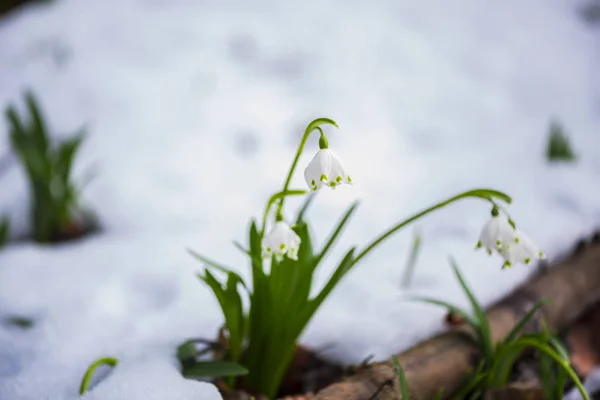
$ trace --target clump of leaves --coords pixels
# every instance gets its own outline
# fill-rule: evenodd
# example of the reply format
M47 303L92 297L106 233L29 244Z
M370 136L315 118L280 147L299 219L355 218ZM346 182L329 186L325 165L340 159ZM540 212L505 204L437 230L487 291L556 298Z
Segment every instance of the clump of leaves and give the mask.
M462 276L456 263L451 259L451 264L455 274L468 298L472 308L472 312L467 311L446 302L429 298L417 298L417 300L444 307L453 313L462 317L471 327L474 331L483 356L477 368L468 378L462 388L452 397L457 400L468 398L476 399L481 397L487 389L498 389L507 385L515 363L525 350L533 348L541 354L544 368L552 368L546 375L546 380L550 376L555 377L554 386L543 387L549 392L558 393L563 391L555 386L564 385L567 376L571 379L585 400L590 399L577 375L571 367L568 355L561 344L546 331L541 333L521 334L522 329L530 322L539 309L549 302L547 298L537 302L525 316L516 324L503 341L493 343L489 322L486 314Z
M546 153L546 157L549 162L570 162L575 160L576 156L570 142L569 138L562 127L557 121L553 121L550 126Z
M30 217L34 240L41 243L51 242L68 235L69 231L74 229L74 224L77 218L75 214L81 211L78 206L78 198L81 190L74 183L72 179L72 167L78 151L84 139L84 133L82 129L70 138L56 144L52 143L46 123L35 98L31 92L27 91L25 95L27 110L27 117L20 117L13 105L9 106L5 113L9 123L10 142L13 150L17 155L27 175L31 194ZM93 219L88 212L86 223Z
M355 246L348 249L322 287L315 291L315 274L337 242L357 208L358 202L350 206L322 245L316 246L305 213L314 195L308 195L292 226L287 225L283 214L285 198L292 196L303 196L307 194L306 190L289 188L292 177L309 135L313 132L320 132L319 151L305 170L305 178L309 187L314 193L320 189L316 182L327 182L327 174L337 178L328 181L326 186L335 187L343 182L351 183L350 177L344 173L341 162L328 153L328 141L320 125L338 126L336 122L327 118L320 118L311 122L306 129L288 173L282 190L272 195L267 202L261 223L253 219L249 225L247 247L234 243L249 259L251 279L248 283L233 269L195 252L190 252L206 266L199 278L209 286L219 303L225 320L224 327L227 334L225 351L222 358L227 361L238 362L248 369L249 373L239 383L234 379L226 380L227 385L234 387L239 384L245 388L270 399L276 398L282 382L295 353L298 339L321 305L350 271L372 251L391 236L419 219L458 201L469 198L482 200L497 208L497 201L510 204L512 200L507 194L490 189L475 189L458 194L424 209L395 224L376 237L361 250ZM330 166L336 162L336 171L316 171L325 166ZM266 233L270 218L275 220L271 233ZM316 170L315 178L309 178Z

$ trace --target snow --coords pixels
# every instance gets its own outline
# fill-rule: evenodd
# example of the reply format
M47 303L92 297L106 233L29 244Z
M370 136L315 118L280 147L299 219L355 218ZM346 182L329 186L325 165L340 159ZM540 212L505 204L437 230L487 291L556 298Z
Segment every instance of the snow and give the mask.
M222 319L216 301L194 274L201 266L184 251L187 246L236 268L247 278L247 262L231 241L246 242L247 219L260 216L267 197L281 187L304 126L318 116L337 120L341 130L327 129L330 146L345 163L356 185L322 192L309 212L317 242L323 239L353 199L362 199L356 216L317 277L320 286L350 245L363 246L390 225L432 203L473 187L484 186L506 191L516 200L510 210L515 221L553 260L600 224L600 120L598 110L597 35L580 21L573 2L562 0L509 1L492 3L476 1L408 0L275 2L118 0L90 1L63 0L25 7L0 21L0 108L20 100L23 88L33 87L56 135L67 135L85 124L89 133L74 174L81 178L91 166L99 172L83 196L103 221L104 232L79 242L52 247L16 242L0 252L0 313L33 316L37 323L30 331L0 328L0 400L75 399L83 372L97 358L111 354L122 362L85 397L91 399L210 399L212 386L179 377L174 354L176 345L189 337L214 337ZM472 250L490 210L486 204L468 199L419 222L424 242L411 288L400 290L402 271L410 247L411 228L396 235L358 265L321 308L300 340L342 364L359 362L371 354L380 360L442 329L442 309L405 301L406 294L435 296L464 306L468 303L448 267L447 256L454 256L479 299L488 305L522 282L534 268L521 266L501 272L500 260ZM14 164L0 178L0 213L10 214L14 238L27 233L27 187L21 170ZM568 131L579 156L577 164L548 166L543 157L550 119L558 118ZM304 188L302 170L317 150L317 136L311 137L291 186ZM290 217L301 200L292 200L285 212ZM0 157L8 152L8 141L1 139Z

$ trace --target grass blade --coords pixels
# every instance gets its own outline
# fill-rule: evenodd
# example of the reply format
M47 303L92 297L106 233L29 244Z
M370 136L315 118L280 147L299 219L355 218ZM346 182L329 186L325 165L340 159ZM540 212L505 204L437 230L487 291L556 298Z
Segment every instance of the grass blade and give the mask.
M488 320L487 315L473 294L467 283L462 276L456 263L453 258L450 258L450 262L457 278L459 281L461 286L468 297L471 304L479 327L481 344L483 348L485 359L490 363L492 362L493 352L491 333Z
M219 360L215 360L213 361L205 361L197 362L192 366L183 371L183 375L187 378L209 378L228 377L239 376L248 374L248 369L237 363Z
M395 369L396 374L398 378L402 396L402 400L410 400L410 396L407 382L405 374L403 369L400 363L397 355L393 355L392 359Z
M538 301L531 309L513 328L506 337L503 344L508 344L516 339L520 332L524 327L534 316L537 311L542 307L551 302L551 299L547 298Z
M462 309L449 303L444 301L426 297L416 296L418 297L411 297L411 300L423 302L439 306L445 308L451 312L458 315L464 319L476 332L480 332L478 321L471 315L469 313Z

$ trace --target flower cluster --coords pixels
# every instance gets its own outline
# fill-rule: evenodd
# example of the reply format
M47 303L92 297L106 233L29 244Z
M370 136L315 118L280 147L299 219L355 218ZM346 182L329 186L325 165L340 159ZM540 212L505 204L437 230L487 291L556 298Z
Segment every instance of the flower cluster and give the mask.
M492 218L484 225L478 242L476 248L485 248L490 256L495 251L504 258L503 268L510 267L519 262L526 264L530 264L533 259L542 259L546 257L543 254L528 236L516 228L514 222L505 216L501 216L497 207L492 207Z
M317 127L321 134L319 145L320 149L305 169L304 176L309 189L314 192L325 186L335 190L338 185L345 184L352 185L352 179L348 174L341 160L337 157L335 153L328 148L328 142L322 130ZM269 257L273 256L280 261L286 256L293 260L297 260L298 249L301 242L300 237L283 220L282 214L278 214L275 225L269 233L263 240L263 253L264 257Z
M516 229L514 222L508 217L500 215L498 207L494 204L491 212L492 217L483 227L476 249L485 248L491 256L495 250L504 260L503 268L510 267L519 262L530 264L532 260L546 258L543 254L528 236ZM342 162L333 151L328 148L328 142L321 128L315 127L321 134L319 142L320 149L305 169L304 176L309 189L314 192L323 187L329 187L333 189L342 184L353 184L351 178ZM288 224L284 222L281 212L278 212L274 227L263 239L263 256L268 258L274 256L279 262L285 257L296 260L301 242L300 238Z

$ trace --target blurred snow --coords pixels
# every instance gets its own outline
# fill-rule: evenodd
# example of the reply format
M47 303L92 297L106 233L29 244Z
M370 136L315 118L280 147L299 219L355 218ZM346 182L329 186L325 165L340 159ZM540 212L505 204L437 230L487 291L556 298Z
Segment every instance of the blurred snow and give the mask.
M281 187L303 129L314 117L331 117L340 124L340 131L328 130L329 144L346 163L356 185L322 192L309 213L317 240L322 240L354 198L363 201L357 215L317 276L320 286L350 245L364 246L387 227L422 208L464 190L484 185L513 195L512 217L554 259L580 237L600 226L600 134L597 36L580 21L573 2L565 0L483 2L474 0L370 1L213 1L115 0L93 1L58 0L50 4L28 6L0 21L0 109L20 100L23 89L33 87L56 134L65 136L85 124L90 132L76 167L77 177L96 165L99 175L85 191L85 199L99 214L106 231L81 242L53 247L17 243L0 252L0 312L34 316L37 324L29 331L0 328L0 400L74 399L85 368L98 357L112 355L123 361L86 396L110 400L147 398L194 399L208 387L179 377L174 360L175 346L188 337L214 337L222 319L215 299L193 274L201 266L184 251L189 246L248 275L246 259L230 242L245 241L249 217L260 216L267 197ZM390 239L353 271L323 306L301 339L339 363L359 362L371 354L380 360L442 329L443 309L403 301L404 294L428 295L467 305L446 261L453 254L480 299L487 305L521 283L533 269L523 266L500 272L501 260L472 251L480 228L490 214L488 206L470 199L422 220L423 246L412 288L400 291L402 271L410 246L410 228ZM27 186L16 164L0 177L0 213L9 213L16 237L27 232ZM543 158L549 123L555 117L566 127L580 159L575 164L548 166ZM303 188L302 170L317 148L317 137L311 137L292 185ZM5 120L0 121L0 157L8 152ZM293 200L286 211L291 216L300 200Z

